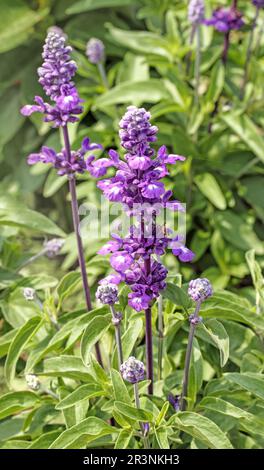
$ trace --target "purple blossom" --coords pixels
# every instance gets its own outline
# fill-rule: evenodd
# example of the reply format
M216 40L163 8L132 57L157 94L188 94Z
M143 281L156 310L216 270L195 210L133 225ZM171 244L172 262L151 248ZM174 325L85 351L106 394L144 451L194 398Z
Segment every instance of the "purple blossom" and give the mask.
M212 26L218 31L222 33L227 33L233 30L237 30L241 28L244 24L242 17L242 15L239 11L232 7L226 8L222 7L214 10L212 17L204 20L204 24Z
M65 242L65 240L56 238L49 240L44 242L44 244L45 254L46 254L48 258L52 258L56 256L59 253Z
M35 164L39 162L52 165L56 169L59 176L67 175L69 176L79 172L81 174L87 171L87 164L84 158L87 152L92 151L95 149L102 149L101 145L97 144L90 143L90 139L85 138L82 143L81 148L75 151L71 151L71 157L70 162L67 158L67 155L65 149L63 149L58 153L53 149L49 147L43 146L39 153L33 153L28 156L28 164L31 165ZM96 158L92 156L91 158Z
M204 0L190 0L189 6L188 9L188 16L190 23L200 23L204 18L204 13L205 9L204 4Z
M213 291L212 286L210 282L207 278L198 278L194 280L191 280L189 284L188 293L192 300L196 302L205 300L209 297L213 295Z
M180 395L173 395L171 392L168 396L168 400L169 402L173 407L176 412L180 411Z
M97 289L96 294L96 298L103 304L107 304L112 305L116 303L118 299L118 290L116 284L106 284L102 283Z
M103 61L104 57L105 46L104 45L102 41L96 38L91 38L88 42L86 48L86 54L89 60L92 64L97 64Z
M255 8L264 8L264 0L252 0L253 5L257 7Z
M160 256L165 254L167 248L171 247L174 253L182 262L192 261L194 254L177 238L172 238L170 230L163 226L159 226L156 221L157 214L164 208L174 211L184 211L185 209L178 200L170 200L173 192L165 190L164 183L160 180L169 173L167 165L174 164L179 161L184 161L184 156L169 154L165 146L160 147L157 152L150 146L156 139L157 127L150 124L150 114L143 108L139 109L131 105L120 122L120 133L121 143L126 152L124 161L115 150L109 150L109 158L95 159L91 158L87 160L87 167L93 176L104 176L108 168L112 167L115 171L114 176L100 180L97 185L102 191L105 197L111 201L122 203L124 208L129 215L135 215L138 222L131 226L127 235L122 238L113 235L113 239L105 244L98 253L104 255L111 254L110 263L119 276L118 282L123 281L130 286L129 305L137 311L146 310L166 286L167 270L162 264L152 259L152 255ZM145 260L149 260L146 268Z
M35 112L43 113L45 122L52 122L54 127L64 126L69 122L74 122L78 121L77 115L82 113L81 99L80 99L76 88L72 79L74 76L77 68L76 63L72 60L70 56L72 48L66 45L66 37L60 32L54 29L48 32L43 51L42 57L44 58L42 66L38 68L39 82L47 95L54 104L47 103L39 96L35 96L35 105L26 105L21 109L21 113L25 116L29 116Z
M189 314L189 322L192 324L196 326L197 325L203 321L203 318L200 316L196 316L195 314L191 314L190 316Z
M131 356L122 364L120 368L120 372L124 380L125 380L133 384L137 383L140 381L144 380L145 372L144 364L140 361L135 358L135 357Z

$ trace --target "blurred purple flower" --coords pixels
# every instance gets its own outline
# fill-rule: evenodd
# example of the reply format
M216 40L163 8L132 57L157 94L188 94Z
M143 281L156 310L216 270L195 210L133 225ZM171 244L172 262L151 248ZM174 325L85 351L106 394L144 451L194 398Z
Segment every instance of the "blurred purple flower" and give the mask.
M230 7L231 8L225 8L221 7L213 11L212 17L203 21L206 25L210 26L214 26L216 30L222 33L227 33L233 30L237 30L241 28L244 24L241 12L240 12L234 8Z
M188 9L188 18L191 24L192 23L201 23L201 22L204 18L204 13L205 9L204 4L204 0L190 0L189 6Z
M99 39L95 38L91 38L88 42L86 48L86 54L89 60L92 64L97 64L103 61L105 48L104 43Z

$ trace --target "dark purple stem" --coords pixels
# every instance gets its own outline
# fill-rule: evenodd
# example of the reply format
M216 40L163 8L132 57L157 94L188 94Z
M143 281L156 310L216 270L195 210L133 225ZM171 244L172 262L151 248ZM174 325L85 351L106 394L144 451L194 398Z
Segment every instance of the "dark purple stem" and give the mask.
M146 323L145 328L146 355L146 363L147 375L147 379L151 381L149 385L148 390L149 394L153 394L153 359L152 336L152 316L151 307L149 307L149 308L145 310L145 319ZM151 258L149 255L148 258L146 258L144 262L145 266L146 276L150 275L151 269Z
M79 232L80 220L79 215L77 198L76 189L76 181L74 175L69 178L69 186L71 198L71 203L73 224L76 237L78 253L78 257L80 269L81 273L86 304L88 311L92 310L92 306L91 299L90 290L88 282L88 278L86 268L84 254L82 239ZM63 133L66 155L69 162L71 158L71 150L70 146L69 135L67 126L63 126ZM102 359L100 349L98 343L95 345L98 362L102 365Z
M224 66L226 66L228 53L230 44L230 32L229 30L226 34L225 32L224 41L224 46L222 55L222 59Z
M186 353L184 369L183 384L183 386L181 398L181 411L185 411L186 409L187 403L186 399L188 395L188 390L189 372L191 357L192 352L193 342L196 326L195 322L191 322L190 326L187 349ZM196 306L193 319L197 318L198 316L201 304L201 301L198 301L196 305Z

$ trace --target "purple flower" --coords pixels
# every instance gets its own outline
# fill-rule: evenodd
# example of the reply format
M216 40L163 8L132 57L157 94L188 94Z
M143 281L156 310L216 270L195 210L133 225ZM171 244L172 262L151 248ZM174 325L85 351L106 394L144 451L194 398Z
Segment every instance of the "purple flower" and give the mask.
M229 8L224 8L222 7L214 10L212 17L209 19L204 20L204 24L212 26L218 31L223 33L227 33L232 30L237 30L241 28L244 24L244 22L242 18L242 14L236 9L231 7Z
M122 280L122 279L121 275L117 274L111 274L107 276L99 281L99 284L102 285L114 284L118 285Z
M264 8L264 0L252 0L253 5L257 7L258 8Z
M45 255L46 253L47 257L51 258L55 257L59 253L65 242L63 239L54 238L45 242L44 243Z
M97 64L103 61L104 59L104 55L105 47L102 41L96 38L91 38L88 42L86 48L86 54L89 60L92 64Z
M144 364L140 361L135 358L135 357L131 356L122 364L120 368L120 372L124 380L125 380L133 384L137 383L140 381L144 380L145 372Z
M177 238L173 239L167 227L159 226L156 221L156 217L163 208L175 211L181 211L185 210L179 201L170 200L173 191L166 191L161 179L169 173L167 165L174 164L178 161L184 161L184 156L169 154L165 146L160 147L157 152L150 146L156 139L157 127L150 124L150 114L143 108L137 108L131 105L120 122L120 132L121 144L126 151L123 161L115 150L109 150L109 159L103 158L95 161L93 157L87 159L87 167L92 175L104 176L109 166L115 170L114 176L100 180L97 185L102 191L105 197L111 201L122 203L125 211L130 215L135 215L137 222L131 226L127 235L122 238L116 236L99 250L99 254L107 254L111 253L110 264L119 275L121 280L126 282L132 290L129 294L129 305L137 311L147 309L166 286L167 270L162 264L152 259L152 255L162 256L172 244L173 252L182 261L186 262L192 260L195 255ZM149 273L144 260L148 260Z
M121 272L124 271L130 267L133 262L133 258L129 254L124 251L122 252L117 252L112 255L110 259L111 266L118 272L121 271Z
M203 301L207 299L209 297L213 295L213 291L212 286L210 282L207 278L198 278L194 280L191 280L189 284L188 293L192 300L196 302L199 301Z
M67 175L69 176L73 174L78 173L83 174L87 169L87 164L84 157L87 152L93 149L98 148L103 148L97 144L90 144L89 138L85 138L82 143L81 148L75 151L71 151L71 158L69 161L66 154L65 149L62 149L61 152L56 153L55 150L49 147L43 146L39 153L34 153L29 155L27 160L29 165L32 165L39 162L52 165L56 169L59 176ZM94 155L89 157L95 159Z
M72 48L66 45L66 37L60 32L54 29L48 32L43 51L42 56L44 60L42 66L38 68L39 81L48 97L55 103L52 104L46 103L40 96L35 96L35 105L26 105L21 109L21 113L25 116L29 116L35 112L43 113L45 122L52 122L54 127L64 126L69 122L74 122L78 121L77 115L82 113L81 101L79 97L78 93L72 80L75 74L77 68L76 63L72 60L70 56Z
M190 0L189 6L188 9L188 16L190 23L199 23L203 20L204 16L205 7L204 6L204 0Z
M203 321L203 318L200 316L196 316L195 314L191 314L190 316L189 314L189 322L192 324L196 326L197 325Z
M180 411L180 395L176 395L174 396L171 392L168 396L168 400L169 402L173 407L176 412Z
M118 299L118 290L115 284L107 284L101 283L97 289L96 294L96 298L103 304L107 304L112 305L116 303Z

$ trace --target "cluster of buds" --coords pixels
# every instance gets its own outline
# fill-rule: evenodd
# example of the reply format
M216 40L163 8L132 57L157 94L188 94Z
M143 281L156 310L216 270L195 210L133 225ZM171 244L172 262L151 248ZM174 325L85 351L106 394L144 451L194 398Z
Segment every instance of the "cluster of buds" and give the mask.
M144 364L140 361L135 358L135 357L131 356L122 364L120 368L120 372L124 380L125 380L133 384L137 383L140 381L144 380L145 372Z
M189 284L188 293L192 300L196 302L201 302L205 300L209 297L212 296L213 292L212 286L210 282L207 278L198 278L194 280L191 280Z
M101 63L104 59L104 54L105 48L103 42L99 39L95 38L91 38L88 42L86 48L86 54L89 60L92 64L97 64Z
M102 304L107 305L113 305L117 302L118 298L118 289L116 285L114 284L101 284L97 289L96 293L96 297Z

